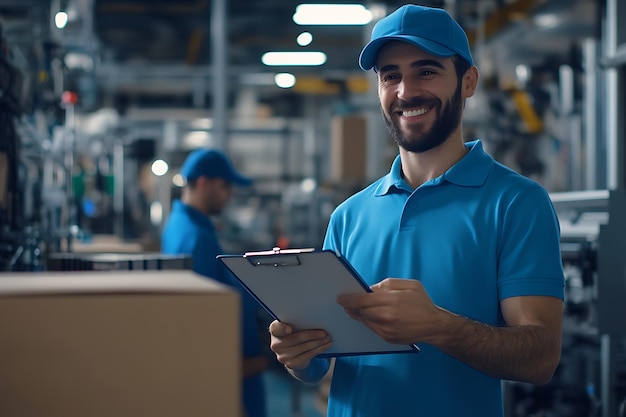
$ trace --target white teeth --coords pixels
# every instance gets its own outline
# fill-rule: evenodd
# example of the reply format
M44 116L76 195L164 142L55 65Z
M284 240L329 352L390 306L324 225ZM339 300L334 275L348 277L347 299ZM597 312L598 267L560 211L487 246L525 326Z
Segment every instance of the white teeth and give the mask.
M409 117L422 115L426 113L427 111L427 109L423 108L421 109L420 109L409 111L403 111L402 115L405 117Z

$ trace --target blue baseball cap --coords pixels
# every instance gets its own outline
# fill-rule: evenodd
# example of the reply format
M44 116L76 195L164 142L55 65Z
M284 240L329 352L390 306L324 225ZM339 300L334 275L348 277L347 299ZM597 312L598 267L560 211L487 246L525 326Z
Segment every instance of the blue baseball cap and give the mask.
M359 65L364 71L375 67L377 54L382 46L386 43L393 40L406 42L414 45L433 55L441 57L448 57L457 54L473 65L473 61L466 33L456 21L443 9L407 4L377 22L373 28L370 41L362 50L359 59Z
M232 184L243 186L248 186L253 183L252 179L239 174L235 169L229 158L221 151L214 149L198 149L191 152L187 157L182 165L180 173L187 181L196 179L202 176L210 178L221 178Z

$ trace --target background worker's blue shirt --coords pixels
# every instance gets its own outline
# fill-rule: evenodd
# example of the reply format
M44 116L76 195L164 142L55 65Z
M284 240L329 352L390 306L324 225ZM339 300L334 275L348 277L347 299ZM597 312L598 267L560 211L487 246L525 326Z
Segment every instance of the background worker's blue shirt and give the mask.
M388 277L420 280L435 304L460 315L496 326L504 324L498 302L508 297L536 295L564 298L564 280L560 253L559 224L548 195L539 185L496 162L484 152L480 140L467 144L469 153L445 173L413 190L402 178L400 157L396 158L389 174L345 201L332 214L324 245L324 249L333 249L344 255L370 286ZM431 416L469 417L502 416L501 380L486 375L426 344L421 344L421 353L342 357L336 359L328 408L328 417Z
M199 274L219 281L230 286L234 283L226 271L221 268L215 257L221 253L221 247L217 239L214 227L209 217L194 208L183 203L176 199L172 205L172 209L163 231L161 246L162 252L168 254L192 254L193 270Z
M177 200L173 202L171 212L163 231L162 236L161 251L166 254L191 254L193 258L193 271L239 290L242 308L241 333L243 357L251 357L263 355L263 345L260 338L257 313L259 308L258 304L239 283L225 266L216 260L216 256L223 253L210 218L192 207ZM243 399L248 417L265 417L265 400L263 380L261 373L244 379L242 391Z

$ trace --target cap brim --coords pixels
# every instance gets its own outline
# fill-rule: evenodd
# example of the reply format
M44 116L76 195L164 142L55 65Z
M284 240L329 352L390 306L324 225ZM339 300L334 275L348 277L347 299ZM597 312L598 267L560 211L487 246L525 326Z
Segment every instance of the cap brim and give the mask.
M408 35L394 35L379 38L372 41L367 44L362 51L359 58L359 66L364 70L369 70L375 67L377 54L383 45L390 41L400 41L409 43L433 55L441 57L447 57L455 55L456 53L450 49L438 43L419 37Z
M249 186L253 184L253 180L250 178L235 174L231 179L231 183L235 185L242 186Z

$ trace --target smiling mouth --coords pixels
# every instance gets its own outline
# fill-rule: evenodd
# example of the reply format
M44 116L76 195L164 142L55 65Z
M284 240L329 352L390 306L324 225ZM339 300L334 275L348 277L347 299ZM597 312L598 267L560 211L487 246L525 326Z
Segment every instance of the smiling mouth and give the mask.
M411 117L423 115L427 113L430 109L431 108L418 108L420 109L402 111L401 113L403 117Z

